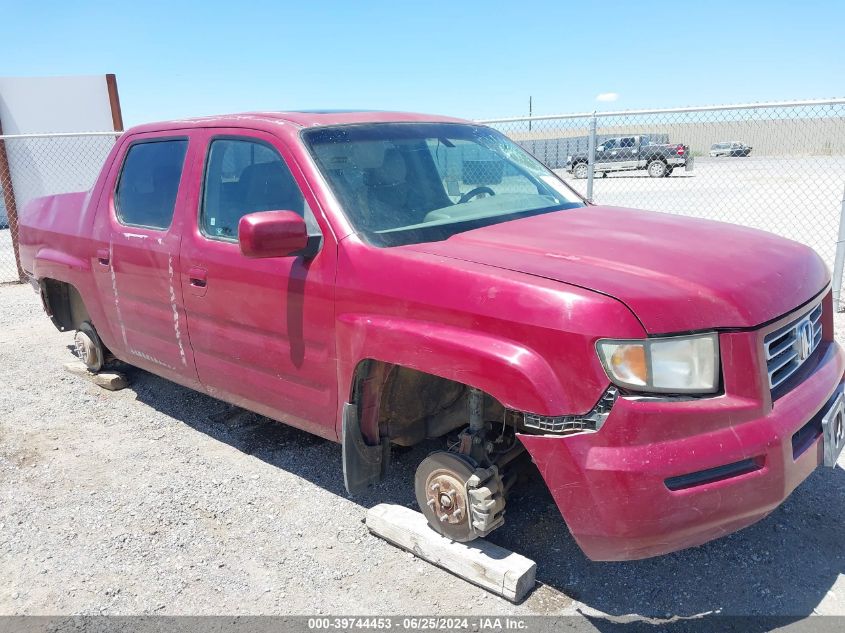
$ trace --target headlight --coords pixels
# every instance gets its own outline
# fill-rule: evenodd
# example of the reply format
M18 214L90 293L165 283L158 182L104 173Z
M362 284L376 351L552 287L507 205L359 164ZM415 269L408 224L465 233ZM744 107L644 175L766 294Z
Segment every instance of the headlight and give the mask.
M631 390L658 393L714 393L719 387L719 354L718 335L713 333L699 335L630 340L600 339L596 344L598 355L609 378L617 385Z

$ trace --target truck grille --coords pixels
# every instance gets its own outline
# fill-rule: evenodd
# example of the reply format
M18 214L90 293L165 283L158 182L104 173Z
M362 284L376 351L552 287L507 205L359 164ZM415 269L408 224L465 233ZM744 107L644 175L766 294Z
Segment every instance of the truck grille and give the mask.
M820 304L789 324L767 335L764 339L764 347L767 365L769 385L772 391L781 385L791 377L812 354L818 347L821 341L822 327L821 323L822 305Z

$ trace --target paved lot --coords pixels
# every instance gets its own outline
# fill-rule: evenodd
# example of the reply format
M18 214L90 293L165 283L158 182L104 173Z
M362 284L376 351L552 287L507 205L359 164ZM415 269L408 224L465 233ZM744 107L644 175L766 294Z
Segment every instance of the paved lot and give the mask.
M599 203L669 212L741 224L770 231L813 246L832 269L842 201L845 194L845 156L775 157L750 157L745 158L721 158L697 157L693 171L676 170L670 178L652 180L644 171L611 173L607 178L596 178L594 185L594 200ZM586 193L586 180L574 180L564 171L559 171L579 192Z
M130 370L131 388L109 393L61 369L70 355L71 335L56 332L40 310L35 294L27 286L0 286L0 614L76 613L237 614L329 613L334 614L582 614L603 631L603 615L637 614L652 618L722 614L782 614L799 618L815 613L845 614L845 541L841 538L845 515L845 461L836 469L817 470L773 515L746 530L698 548L636 563L594 563L587 560L572 541L543 483L536 477L511 498L506 526L490 539L538 560L539 587L520 605L511 605L369 535L362 522L366 509L380 500L412 505L411 482L417 463L432 445L396 454L391 478L365 497L349 500L342 487L339 446L248 413L233 411L221 403L138 370ZM837 317L838 334L845 334L845 318Z

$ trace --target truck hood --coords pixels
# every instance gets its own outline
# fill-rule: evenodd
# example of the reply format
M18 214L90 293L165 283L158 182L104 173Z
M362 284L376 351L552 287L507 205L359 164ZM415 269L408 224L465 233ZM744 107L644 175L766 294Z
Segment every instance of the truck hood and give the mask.
M827 268L815 252L801 244L758 230L729 224L660 213L608 207L592 206L506 222L458 234L444 241L407 246L403 248L534 275L609 295L628 305L650 335L721 328L751 328L778 317L816 296L829 281Z

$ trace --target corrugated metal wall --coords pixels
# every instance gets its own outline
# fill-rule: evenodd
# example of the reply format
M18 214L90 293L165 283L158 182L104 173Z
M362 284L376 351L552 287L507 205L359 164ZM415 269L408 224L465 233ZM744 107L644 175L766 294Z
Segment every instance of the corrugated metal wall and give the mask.
M622 125L606 124L600 116L598 120L598 139L624 135L647 134L667 140L662 141L688 144L695 154L706 154L712 144L722 141L739 141L752 146L756 155L776 156L783 155L840 155L845 153L845 137L842 133L842 118L812 117L791 119L751 117L731 120L642 123ZM546 121L542 128L529 131L508 133L510 137L517 141L550 166L562 165L559 159L577 151L586 151L589 126L589 119L564 120L559 128L551 121Z

